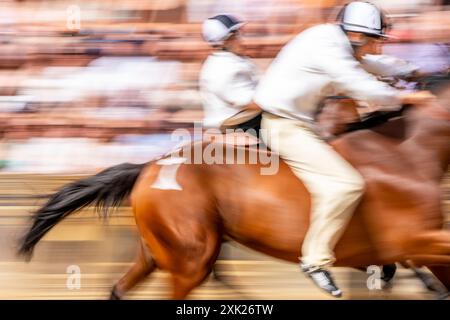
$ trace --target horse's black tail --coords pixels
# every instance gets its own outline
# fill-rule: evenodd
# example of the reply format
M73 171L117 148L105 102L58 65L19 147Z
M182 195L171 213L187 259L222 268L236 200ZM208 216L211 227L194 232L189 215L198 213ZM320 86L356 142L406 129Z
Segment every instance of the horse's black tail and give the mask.
M122 201L129 196L136 181L139 175L146 164L133 164L125 163L107 169L93 176L65 185L61 189L51 196L47 203L36 212L33 216L33 222L31 227L21 242L19 254L24 256L30 260L35 246L46 233L60 221L70 214L92 204L102 213L104 217L108 217L108 208L120 205Z

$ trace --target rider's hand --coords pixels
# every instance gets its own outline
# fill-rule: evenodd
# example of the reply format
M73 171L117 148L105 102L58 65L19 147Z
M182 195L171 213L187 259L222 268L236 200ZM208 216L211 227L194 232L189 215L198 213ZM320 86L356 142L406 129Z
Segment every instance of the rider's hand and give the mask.
M402 104L411 104L415 105L422 104L426 104L436 100L436 96L430 92L428 91L418 91L416 92L406 93L401 95L400 98Z

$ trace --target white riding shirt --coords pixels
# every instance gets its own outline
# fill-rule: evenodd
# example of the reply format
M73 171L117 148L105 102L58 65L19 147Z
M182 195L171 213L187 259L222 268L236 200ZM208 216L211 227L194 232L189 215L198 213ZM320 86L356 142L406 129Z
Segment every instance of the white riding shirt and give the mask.
M263 110L282 117L312 122L319 104L325 97L341 94L347 95L356 100L360 100L379 105L392 107L400 105L397 96L399 91L380 81L363 69L360 63L354 58L351 44L340 26L332 24L322 24L308 29L297 36L284 47L269 67L257 87L254 100Z
M200 75L199 85L200 87L200 94L202 98L204 111L204 118L203 122L204 126L218 128L228 119L238 114L243 108L252 102L257 83L257 69L250 59L240 56L228 51L218 51L211 54L204 63Z

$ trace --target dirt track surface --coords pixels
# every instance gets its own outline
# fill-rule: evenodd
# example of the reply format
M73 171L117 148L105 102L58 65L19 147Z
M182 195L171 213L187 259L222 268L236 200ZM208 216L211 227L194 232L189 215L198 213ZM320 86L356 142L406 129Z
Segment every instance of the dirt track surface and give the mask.
M131 264L136 253L138 238L130 209L126 207L119 209L108 222L102 222L92 210L86 210L67 219L51 231L37 248L34 259L28 264L18 260L14 253L17 240L23 233L28 223L29 214L43 201L31 197L37 194L44 194L77 177L16 175L2 175L0 181L0 275L0 299L107 299L112 286L126 271ZM216 269L227 285L211 277L204 284L192 292L189 299L331 299L312 285L295 264L283 262L252 251L234 243L224 244ZM391 288L380 290L369 290L366 284L369 274L347 268L335 268L334 273L337 282L344 291L344 299L434 299L433 295L427 291L411 271L400 267ZM129 299L167 299L170 294L170 283L168 274L157 271L125 297ZM70 265L81 270L80 289L70 289ZM450 184L447 179L444 184L445 196L444 206L448 217L450 210Z

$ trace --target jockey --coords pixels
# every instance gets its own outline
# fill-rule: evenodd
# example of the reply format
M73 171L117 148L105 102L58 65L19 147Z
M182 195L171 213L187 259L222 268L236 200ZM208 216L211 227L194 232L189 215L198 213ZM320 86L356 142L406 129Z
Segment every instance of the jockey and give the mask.
M327 267L332 265L335 260L333 249L344 231L364 192L365 184L361 175L316 133L314 122L314 115L321 101L328 96L344 94L354 99L390 108L397 108L403 103L420 103L432 98L427 92L409 93L401 93L385 83L378 81L376 77L363 69L360 62L366 54L379 54L381 40L385 38L386 23L384 15L379 8L368 2L354 1L344 7L338 17L339 23L318 25L305 30L288 43L280 52L269 67L260 82L255 94L255 102L263 109L261 134L265 143L280 155L302 181L311 193L312 205L310 225L302 246L300 262L301 268L314 282L317 286L334 296L341 296L341 291L336 285Z
M246 130L251 128L259 129L261 110L252 102L257 82L257 69L250 59L243 56L243 49L240 37L240 28L245 24L231 15L218 15L203 21L203 37L214 49L213 53L209 55L203 65L200 75L199 85L204 107L204 126L212 128L219 128L223 130L230 128L239 128Z

